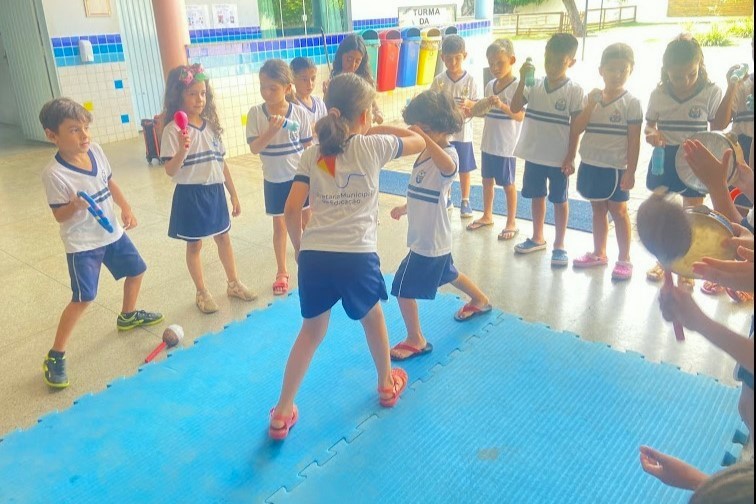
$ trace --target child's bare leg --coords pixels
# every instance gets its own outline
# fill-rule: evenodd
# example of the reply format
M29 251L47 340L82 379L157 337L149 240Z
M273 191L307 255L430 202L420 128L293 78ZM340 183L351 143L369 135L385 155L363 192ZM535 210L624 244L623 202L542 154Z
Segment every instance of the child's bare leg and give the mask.
M288 235L285 220L283 216L275 216L273 219L273 243L275 256L277 264L277 274L282 275L287 273L286 262L286 250Z
M619 261L630 262L631 227L630 218L627 209L627 202L615 202L609 201L608 208L615 224L615 229L619 250Z
M514 184L504 186L504 192L506 197L507 213L507 218L505 230L513 230L517 229L516 219L517 203L517 191Z
M532 241L539 244L545 242L543 234L546 211L546 201L545 197L540 197L536 198L532 198L531 202L533 222L533 232Z
M403 342L415 348L421 349L425 348L427 342L422 333L419 316L418 306L415 299L398 297L398 302L407 331L407 337ZM408 356L411 352L407 350L398 349L396 350L391 350L391 354L398 358L403 358Z
M136 310L136 304L144 275L144 273L141 274L133 277L126 277L124 283L124 292L122 306L122 313L130 313Z
M391 374L390 350L387 329L384 316L380 302L377 302L373 308L361 320L365 332L368 345L375 364L378 377L378 386L382 389L392 389L394 384ZM381 398L388 399L393 395L390 393L380 393Z
M471 179L470 172L460 172L459 175L460 182L461 200L469 200L470 194Z
M554 204L555 226L555 236L554 249L565 249L564 240L566 233L569 211L568 202ZM545 211L544 213L544 219L545 217Z
M202 240L191 242L187 242L186 256L186 260L189 271L197 291L205 291L205 286L201 258Z
M327 331L330 315L330 309L314 318L304 319L302 327L290 353L286 366L281 394L275 409L276 415L286 418L290 417L293 411L294 399L311 362L313 355L322 341ZM280 420L273 420L270 425L275 428L283 428L284 422Z
M493 207L495 191L495 179L491 178L482 178L484 207L483 214L476 222L483 223L489 223L493 222ZM469 194L469 187L468 189L468 196Z
M52 350L59 352L65 352L68 340L76 324L91 302L72 302L66 306L61 315L56 334Z
M309 222L311 218L312 213L310 209L309 208L302 211L302 229L304 230Z
M473 305L479 308L483 308L489 304L489 299L477 286L470 278L460 272L457 279L451 282L453 286L469 296Z
M218 253L229 283L238 281L238 277L232 243L228 232L213 237L218 249Z
M594 255L602 258L606 258L606 249L609 223L608 222L607 213L609 209L608 201L591 201L592 208L593 226Z

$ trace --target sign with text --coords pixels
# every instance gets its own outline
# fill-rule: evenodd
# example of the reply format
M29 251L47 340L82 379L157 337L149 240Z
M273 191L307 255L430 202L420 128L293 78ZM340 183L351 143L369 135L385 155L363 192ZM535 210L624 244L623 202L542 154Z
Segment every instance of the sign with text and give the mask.
M399 7L398 12L399 26L403 27L413 26L421 28L448 25L456 23L456 4L447 4L445 5L403 7Z

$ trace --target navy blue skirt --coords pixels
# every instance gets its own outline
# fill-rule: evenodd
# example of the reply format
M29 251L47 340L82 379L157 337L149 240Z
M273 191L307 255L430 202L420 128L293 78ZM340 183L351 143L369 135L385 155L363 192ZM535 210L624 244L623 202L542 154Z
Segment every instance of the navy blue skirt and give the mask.
M176 186L173 197L168 234L172 238L188 241L196 241L227 232L230 228L230 220L228 207L223 183L206 185L180 184Z

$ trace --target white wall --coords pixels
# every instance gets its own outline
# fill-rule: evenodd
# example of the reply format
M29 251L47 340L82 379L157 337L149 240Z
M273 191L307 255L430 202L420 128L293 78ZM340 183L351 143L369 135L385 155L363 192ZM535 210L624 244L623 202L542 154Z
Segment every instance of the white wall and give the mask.
M45 18L50 37L59 37L73 35L106 34L119 33L119 25L114 0L109 0L111 13L110 17L86 17L83 0L42 0Z
M352 16L353 20L359 20L398 17L398 7L419 6L446 5L453 4L457 4L457 16L460 17L460 10L464 0L377 0L351 0Z
M12 85L10 75L10 70L1 34L0 35L0 123L15 125L20 125L20 118L18 106L14 91Z
M248 26L259 26L259 13L257 0L235 0L224 1L224 3L236 3L238 7L239 22L239 26L247 27ZM208 6L208 10L212 16L212 3L219 3L218 0L185 0L185 5L204 5Z

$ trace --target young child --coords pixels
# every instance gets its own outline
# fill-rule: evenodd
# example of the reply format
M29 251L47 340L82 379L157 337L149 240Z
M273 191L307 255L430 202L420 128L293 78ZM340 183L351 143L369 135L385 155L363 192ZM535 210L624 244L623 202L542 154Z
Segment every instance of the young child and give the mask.
M643 115L640 101L625 90L624 86L634 67L634 55L631 47L623 43L609 45L603 52L599 72L605 83L604 89L595 89L587 96L583 110L575 120L575 130L577 134L585 133L580 146L581 163L579 167L577 187L582 196L591 201L593 212L593 228L594 250L574 260L573 266L577 268L588 268L607 264L607 248L608 223L607 214L611 213L615 225L619 251L619 257L612 272L612 279L620 281L630 279L632 275L632 265L630 258L631 224L627 209L629 191L634 186L639 150Z
M484 96L494 106L485 118L481 145L481 157L484 203L484 212L482 217L466 226L469 231L493 224L493 208L495 185L502 186L506 197L507 211L507 221L505 227L497 237L501 240L511 240L518 232L516 220L517 192L515 185L515 171L516 159L512 155L520 133L524 112L513 113L509 106L517 86L517 79L512 73L512 66L516 61L512 42L508 39L500 39L493 42L487 49L486 53L491 73L495 78L486 85Z
M650 162L646 180L647 189L653 190L661 186L667 187L670 191L682 194L684 207L702 205L704 195L687 187L680 179L675 168L675 160L678 149L684 140L693 133L709 130L709 122L713 121L722 98L722 93L719 87L709 81L705 66L703 53L697 40L688 34L682 34L668 44L663 55L663 65L661 73L661 81L650 95L647 111L646 141L654 147L664 147L664 162L663 173L655 175ZM663 268L658 263L646 274L650 280L660 282L664 276ZM688 289L693 287L693 279L679 279Z
M366 80L375 89L375 84L374 77L371 73L371 67L369 57L365 43L361 36L357 34L348 34L340 43L334 56L333 67L330 78L346 73L354 73ZM374 123L381 125L384 120L384 116L375 100L372 105L372 115ZM323 89L324 95L327 89L328 83L324 82Z
M388 299L377 253L377 219L379 170L389 161L403 155L417 154L426 146L421 136L404 129L384 125L370 129L372 103L376 92L365 80L353 74L343 74L332 79L326 99L329 114L316 125L320 144L309 149L303 154L285 211L288 231L298 257L299 292L303 324L287 362L282 391L278 403L270 412L269 436L275 439L284 439L299 418L294 399L314 353L326 334L331 309L340 299L348 317L362 323L378 375L379 403L385 407L393 407L409 381L405 371L391 368L388 337L380 300ZM302 232L302 212L309 194L312 204L312 219Z
M748 106L748 97L753 95L754 85L754 76L753 72L744 76L740 79L733 78L733 73L740 65L730 67L726 75L727 86L724 96L712 124L712 130L723 130L732 123L732 133L736 135L744 153L749 153L753 140L754 112L752 103Z
M463 64L467 56L464 39L457 35L449 35L443 39L441 57L447 70L436 76L431 86L431 90L443 93L454 100L464 111L468 111L470 106L478 99L478 92L476 83L472 75L463 69ZM459 161L459 175L461 194L460 214L462 218L471 218L473 214L469 203L470 187L470 173L477 169L476 162L473 151L473 132L472 123L467 122L462 130L451 137L451 144L458 153ZM450 198L447 205L451 206Z
M169 122L163 130L161 145L161 156L165 163L165 170L176 185L173 196L168 235L172 238L186 241L186 263L196 288L195 304L200 311L207 314L216 312L219 307L206 287L201 259L202 240L212 237L218 248L218 253L227 277L227 296L249 301L257 298L238 278L232 244L228 233L231 227L224 187L228 190L231 200L233 217L237 217L242 211L228 165L224 162L225 150L220 136L223 131L219 121L208 77L199 64L190 66L178 66L169 73L166 85L164 116ZM188 115L189 125L185 131L180 131L173 120L174 114L181 109Z
M303 151L312 143L311 120L307 110L290 102L294 100L292 93L293 77L288 65L280 59L270 59L259 70L260 90L264 103L251 108L248 114L246 130L248 144L252 153L260 155L264 178L265 213L273 218L273 243L277 266L277 273L272 288L274 296L287 294L289 287L289 276L286 264L287 231L284 216L284 207L291 188L296 170ZM309 218L309 206L305 205L302 224L306 225ZM299 127L293 131L283 126L296 123Z
M434 348L425 338L421 329L416 299L434 299L438 287L450 283L470 297L471 301L464 305L455 315L455 320L464 321L481 314L489 312L492 308L486 295L467 277L457 271L453 263L451 226L446 206L445 196L450 188L457 170L458 158L455 149L448 143L448 137L463 128L464 119L453 101L446 95L432 91L425 91L413 99L403 112L405 123L412 125L410 129L424 138L426 147L414 164L407 193L407 203L392 210L392 217L398 220L403 214L408 216L408 241L409 252L402 262L394 278L391 294L397 297L407 330L407 339L392 348L391 355L393 360L404 360L428 353Z
M312 95L317 77L318 71L316 66L310 58L302 57L296 57L290 63L290 67L294 78L295 96L297 103L307 111L310 117L311 130L314 130L314 126L316 122L327 114L324 101L320 98Z
M89 126L92 120L91 114L79 104L68 98L57 98L45 104L41 110L39 118L47 138L57 146L58 152L43 171L42 176L48 203L56 220L60 225L60 234L65 247L73 297L61 315L53 345L43 362L44 382L52 388L64 388L70 385L66 370L65 350L73 329L85 310L96 297L101 267L103 263L117 281L125 277L123 303L116 324L119 331L160 323L164 319L161 314L136 309L136 303L146 266L132 242L124 231L136 227L137 221L125 197L113 178L110 165L100 146L90 141ZM98 205L114 229L107 231L88 211L88 204L79 192L87 193ZM123 226L118 222L113 202L120 208Z
M545 249L546 244L543 233L546 210L547 180L548 184L548 199L554 205L555 221L555 240L551 260L552 267L568 266L569 259L564 242L568 217L568 179L575 171L574 163L577 147L578 136L571 132L572 123L582 109L583 91L579 85L567 77L567 71L574 65L578 42L572 34L556 33L547 41L545 52L545 78L537 79L533 87L525 87L526 76L535 69L532 64L526 62L521 68L520 80L510 107L514 113L518 113L528 104L522 131L514 155L525 160L522 196L531 199L533 222L533 236L515 246L515 253L526 254Z

